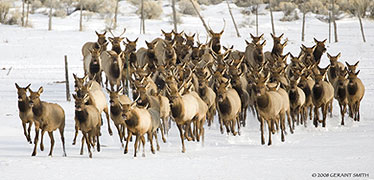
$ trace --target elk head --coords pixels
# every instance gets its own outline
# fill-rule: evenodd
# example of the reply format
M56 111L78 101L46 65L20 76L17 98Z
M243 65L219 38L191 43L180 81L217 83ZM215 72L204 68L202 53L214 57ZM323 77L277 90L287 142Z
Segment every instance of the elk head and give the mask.
M250 35L252 39L252 43L255 44L259 44L260 42L263 38L264 34L260 34L262 35L255 37L257 36L255 36L250 33ZM247 42L246 40L248 46L249 43L248 40Z
M95 32L98 38L97 43L99 43L99 45L102 45L106 43L107 41L105 35L106 35L106 31L102 34L101 34L96 31Z
M172 31L173 35L174 33L174 37L173 41L177 44L182 44L186 41L185 40L183 37L184 31L183 31L179 33L178 33L173 30Z
M220 43L220 39L224 31L226 24L226 22L223 18L224 22L224 26L223 29L219 32L217 33L213 32L212 28L209 25L209 35L211 36L210 45L211 48L215 53L220 54L221 45Z
M40 106L41 101L40 100L40 96L43 91L43 87L40 87L37 92L33 92L30 88L28 89L30 93L29 99L30 97L29 103L30 107ZM39 114L38 116L40 116Z
M110 29L109 32L112 34L113 38L112 37L108 37L108 38L112 45L112 50L116 52L118 54L120 54L122 52L121 47L121 42L123 41L124 37L120 37L126 32L126 28L125 27L123 31L119 36L115 36Z
M88 77L87 75L81 78L77 77L77 75L73 73L73 75L75 82L75 87L74 85L75 89L75 93L76 92L81 88L83 87Z
M172 40L173 31L169 32L171 33L166 33L165 31L161 30L161 31L165 38L163 38L167 41L171 42Z
M15 83L16 89L17 87L18 102L24 102L28 100L27 93L27 92L29 89L31 85L31 84L28 85L24 88L20 87L17 83Z
M308 64L308 66L313 64L315 63L314 61L314 57L313 53L316 47L316 45L315 45L312 47L307 47L303 45L302 45L301 49L304 55L305 61L304 59L304 64L305 62L307 66Z
M189 37L186 33L185 35L186 41L186 45L192 47L194 46L194 38L196 34L194 34L190 36Z
M73 94L73 98L75 99L75 110L78 111L82 111L85 107L86 104L89 99L89 98L87 94L83 97L79 97L75 94Z
M118 104L120 104L119 98L121 93L122 95L123 93L123 88L121 87L120 89L116 91L112 91L107 88L106 89L109 95L110 99L109 104L110 102L110 106L114 106Z
M353 65L351 65L347 62L345 62L345 63L348 68L349 72L351 72L355 73L358 65L359 63L359 61L358 61Z
M331 56L328 52L327 54L328 58L329 58L331 67L336 67L337 65L338 60L341 56L341 53L339 53L335 56Z

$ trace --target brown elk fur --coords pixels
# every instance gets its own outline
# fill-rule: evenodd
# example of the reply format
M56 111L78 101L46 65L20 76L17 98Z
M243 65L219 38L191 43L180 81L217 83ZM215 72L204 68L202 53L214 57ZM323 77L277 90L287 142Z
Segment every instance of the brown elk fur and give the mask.
M49 156L53 156L52 155L54 144L53 131L59 129L60 134L62 143L63 151L63 156L66 156L65 145L64 133L65 121L65 115L64 111L60 105L51 103L40 101L40 96L43 91L43 87L40 87L38 91L34 92L29 88L30 94L30 99L29 104L32 108L32 111L34 115L34 120L36 131L34 142L35 146L33 151L32 156L35 156L37 152L37 147L39 132L39 128L41 131L41 150L44 150L43 139L43 134L47 131L51 140L51 146Z
M105 46L103 45L107 43L105 35L106 35L106 32L105 32L102 34L99 33L95 31L95 32L98 37L98 38L97 42L86 42L83 46L81 52L82 50L82 53L83 57L87 57L90 53L90 49L91 50L95 49L95 46L99 45L103 47L105 49L103 49L105 52L106 48L106 44Z
M100 152L100 141L99 141L101 122L101 116L99 112L95 106L91 105L86 105L86 102L90 99L87 95L82 98L78 97L76 94L72 94L75 100L75 120L76 126L78 126L81 131L83 135L81 149L79 154L83 155L83 150L84 142L85 140L88 148L89 156L92 159L91 144L93 147L96 141L97 148L97 151Z
M28 142L31 144L32 142L30 135L31 128L34 121L33 116L32 109L29 105L29 98L27 95L27 91L28 91L31 84L30 84L23 88L21 87L20 87L16 82L15 85L17 89L18 100L18 104L19 116L22 122L22 123L24 134ZM29 124L27 131L26 130L26 125Z
M356 121L360 121L360 103L363 97L365 92L365 88L362 82L357 76L359 74L360 70L355 73L353 72L349 72L347 89L348 93L348 103L351 114L349 115Z
M322 41L318 41L318 40L314 38L315 44L316 42L316 47L313 52L314 60L315 60L314 62L318 65L322 56L326 51L325 44L327 40L328 39L326 39Z
M345 70L339 70L337 74L337 77L333 85L334 89L334 98L337 99L338 103L339 103L341 116L342 118L341 125L344 125L344 116L346 112L348 103L348 96L347 87L348 83L347 74L347 69L343 69Z
M337 79L339 71L343 69L345 67L343 63L339 62L338 61L341 55L341 53L339 53L335 56L331 56L328 52L327 55L330 60L330 66L328 70L328 76L329 82L333 85Z
M108 86L107 82L109 81L110 86L111 90L114 90L114 86L117 86L117 90L118 90L120 86L122 81L123 65L121 57L122 52L119 54L118 54L114 51L106 51L101 54L102 64L102 68L105 74L107 79L106 86Z
M331 104L334 96L334 89L330 82L324 81L326 73L322 73L324 74L319 74L315 75L315 83L312 89L312 99L314 106L314 122L313 122L316 127L318 127L319 119L319 113L318 109L321 108L322 110L323 117L322 122L322 126L325 127L326 125L326 118L329 105Z

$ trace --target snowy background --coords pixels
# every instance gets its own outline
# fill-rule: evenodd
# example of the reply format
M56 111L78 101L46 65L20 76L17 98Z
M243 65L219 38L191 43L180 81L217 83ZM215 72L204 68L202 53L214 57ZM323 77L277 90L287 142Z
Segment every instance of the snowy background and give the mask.
M327 43L327 50L332 55L342 52L341 61L346 61L351 64L359 60L360 77L365 85L366 91L361 107L361 122L354 122L348 117L345 127L340 125L340 114L338 104L334 99L333 118L327 117L327 128L314 128L309 120L307 128L297 127L294 134L288 134L284 143L280 142L280 134L273 135L273 146L261 146L258 120L250 115L247 119L247 127L243 128L241 136L224 135L220 134L217 120L212 127L206 129L204 146L195 142L186 142L186 153L181 153L181 145L178 131L174 123L167 139L167 143L161 143L161 150L154 155L150 151L149 144L146 144L146 157L133 158L133 144L129 144L129 154L124 155L118 139L117 131L112 123L113 136L108 136L106 120L101 135L102 151L93 153L93 158L89 159L86 151L83 156L79 155L80 141L75 146L71 145L74 134L74 102L65 102L65 84L57 83L65 80L64 63L64 55L68 56L70 82L70 89L73 90L73 73L83 76L81 48L86 41L96 41L95 30L100 31L105 28L104 20L98 16L84 21L84 31L79 33L79 11L64 18L53 18L53 31L47 31L49 17L39 14L30 14L33 28L22 28L18 26L0 25L0 175L0 179L174 179L318 179L312 177L312 173L368 173L369 177L352 179L374 179L374 117L369 114L373 111L374 97L374 21L363 19L367 43L362 42L357 18L346 17L336 22L338 26L339 43ZM37 157L31 157L33 145L27 143L23 133L21 122L18 116L17 97L15 81L22 87L30 83L33 91L43 85L44 89L41 100L58 103L63 107L66 113L66 122L65 133L67 157L62 157L61 141L58 132L54 136L56 141L53 156L48 158L49 144L49 136L44 136L45 151L38 150ZM165 14L159 20L146 20L146 35L139 35L139 18L134 13L135 7L121 0L118 29L113 33L120 34L123 27L128 28L124 36L132 40L139 37L138 48L145 46L144 40L148 41L161 36L161 28L170 33L172 26ZM245 50L245 40L251 40L249 33L255 34L255 26L239 28L242 38L237 37L225 3L216 5L202 6L202 14L214 31L220 31L223 26L222 18L226 19L226 28L222 38L222 44L226 46L233 45L236 50ZM284 33L289 40L284 52L299 53L301 44L301 20L290 22L280 22L283 12L274 12L276 34ZM306 41L302 43L308 47L314 45L313 37L319 40L328 39L328 24L317 19L315 14L308 13L306 19ZM182 15L183 23L177 28L189 34L199 32L201 41L205 41L206 34L198 17ZM270 16L268 11L263 11L259 17L259 32L264 34L267 41L265 51L271 50L272 46ZM239 12L243 9L231 4L235 18L238 24L248 21L254 21L254 16L245 16ZM321 66L325 67L329 62L326 53L322 58ZM164 7L164 14L171 13L171 7ZM169 3L165 0L164 5Z

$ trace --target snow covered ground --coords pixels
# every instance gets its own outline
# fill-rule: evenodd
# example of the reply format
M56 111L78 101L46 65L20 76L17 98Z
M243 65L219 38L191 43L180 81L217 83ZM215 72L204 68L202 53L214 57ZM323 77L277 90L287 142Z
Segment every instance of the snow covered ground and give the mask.
M149 144L146 145L146 157L133 158L133 144L129 148L129 154L125 155L118 141L118 136L112 123L113 136L108 135L106 122L102 130L102 152L93 152L93 159L89 159L86 151L84 156L79 155L80 141L76 146L71 145L74 134L74 102L65 102L65 84L57 83L64 80L64 55L68 55L70 82L70 89L73 89L71 72L83 76L81 48L85 41L96 41L94 30L101 31L105 27L104 20L96 17L84 22L85 32L78 32L79 16L75 14L65 18L53 18L53 31L47 31L47 16L35 14L30 16L34 28L23 28L16 26L0 25L0 175L0 179L12 180L17 179L319 179L314 177L312 173L328 173L331 180L332 173L366 173L359 178L352 176L344 179L374 179L374 118L370 114L373 109L374 81L374 21L363 20L367 42L363 44L357 18L346 18L337 22L338 26L339 43L327 43L328 52L333 55L342 52L341 60L351 64L359 60L360 77L366 86L366 93L361 106L361 122L357 123L348 118L345 126L340 126L340 116L338 104L335 100L333 117L328 119L326 128L315 128L309 123L307 128L297 127L295 133L286 135L286 142L282 143L279 134L273 135L273 146L261 146L259 124L253 116L248 116L248 126L242 129L242 135L238 137L221 135L217 123L206 130L204 147L200 143L186 142L186 153L181 153L181 145L177 127L173 125L166 144L161 143L161 150L154 155L150 151ZM18 113L15 82L22 86L32 83L31 89L35 90L43 85L44 89L41 100L58 103L64 108L67 117L65 131L67 157L63 157L59 134L55 133L54 157L48 157L49 139L46 135L44 141L46 149L43 153L39 149L37 157L31 157L33 145L26 143ZM169 32L173 27L167 22L169 18L165 15L159 20L146 20L146 35L139 35L139 18L133 14L134 8L125 2L121 2L121 14L119 18L119 29L114 33L118 35L124 26L128 29L124 36L132 40L139 36L138 48L145 45L144 40L149 40L161 36L161 28ZM240 27L241 38L237 37L227 10L226 4L222 3L214 6L204 6L202 14L214 31L220 31L223 26L222 18L226 19L226 28L222 38L222 44L226 46L234 45L235 49L244 50L245 46L244 39L250 40L249 33L255 33L254 27ZM276 34L284 33L289 40L285 52L299 53L301 42L301 21L281 22L282 12L274 12ZM322 40L328 37L328 24L315 19L315 15L307 14L305 46L313 46L313 37ZM198 17L182 16L184 23L177 28L188 33L199 32L201 41L205 41L205 32ZM259 31L264 34L267 41L266 50L271 50L272 46L270 16L266 10L259 18ZM231 5L238 24L248 21L254 21L254 17L245 17L239 13L241 9ZM322 59L322 66L329 64L328 59L325 54ZM164 14L171 14L171 8L164 6Z

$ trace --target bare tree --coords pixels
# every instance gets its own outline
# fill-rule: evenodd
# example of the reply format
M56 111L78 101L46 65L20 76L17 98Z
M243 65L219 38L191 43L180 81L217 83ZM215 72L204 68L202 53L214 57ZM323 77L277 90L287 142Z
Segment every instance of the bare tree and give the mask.
M116 29L117 25L117 17L119 5L119 0L116 0L116 4L114 18L113 29Z
M21 23L22 27L24 27L24 23L25 13L25 9L24 11L25 7L25 0L22 0L22 14L21 21L22 25Z
M272 0L269 0L269 7L271 19L272 31L272 32L275 36L275 31L273 17L272 4L271 5Z
M144 32L142 33L145 34L145 22L144 17L145 19L144 14L144 0L141 0L141 18L140 29L140 33Z
M302 4L300 5L303 6L299 9L301 9L303 14L302 25L302 35L301 40L304 41L305 39L305 16L307 12L305 5L305 0L302 0Z
M256 36L258 36L258 2L256 5Z
M237 37L241 37L238 29L234 18L232 13L231 8L229 4L228 0L226 0L226 1L230 15L232 19L234 25L237 35Z
M174 30L175 32L179 32L177 30L177 19L175 5L175 0L172 0L172 6L173 16Z
M48 29L49 31L52 30L52 3L53 5L52 0L50 0L49 5L49 18Z
M357 0L355 0L353 4L356 8L355 7L355 11L357 11L352 13L357 15L359 21L361 33L363 40L363 42L366 42L366 38L365 37L363 25L362 21L361 16L364 17L365 15L366 9L369 5L369 1Z
M204 27L206 30L208 34L210 34L209 29L200 13L197 8L193 2L193 0L190 0L191 4L192 4L194 9L196 13L199 17L202 22Z
M26 18L25 26L27 27L28 25L28 20L30 8L29 7L30 1L28 0L26 0L27 5Z
M83 23L82 25L83 22L82 21L83 17L82 19L83 13L83 5L82 0L80 0L79 4L80 2L80 16L79 27L79 31L83 31Z
M338 42L337 27L337 25L335 20L335 16L334 9L335 11L334 5L335 7L334 3L335 5L335 0L331 0L332 7L332 11L331 11L332 13L331 18L332 18L332 22L334 26L334 32L335 42Z

